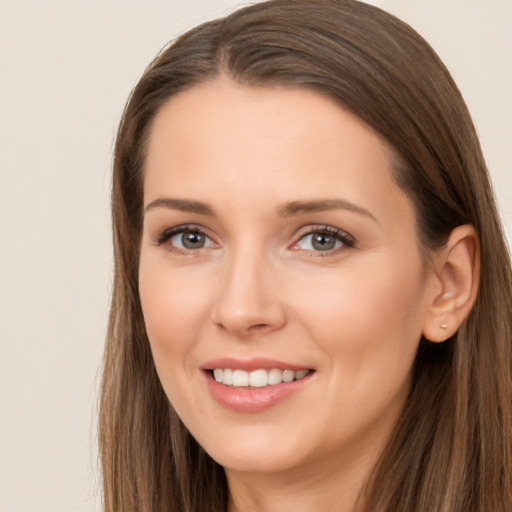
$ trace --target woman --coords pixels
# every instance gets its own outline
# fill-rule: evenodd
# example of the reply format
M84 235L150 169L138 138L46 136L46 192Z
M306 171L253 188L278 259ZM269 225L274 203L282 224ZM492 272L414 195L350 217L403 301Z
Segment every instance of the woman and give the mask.
M115 282L105 359L100 424L100 439L106 511L186 511L285 510L505 512L512 509L512 469L510 265L485 165L471 119L453 80L430 47L408 26L379 9L351 0L276 0L251 6L191 30L162 52L143 74L126 107L116 143L113 193Z

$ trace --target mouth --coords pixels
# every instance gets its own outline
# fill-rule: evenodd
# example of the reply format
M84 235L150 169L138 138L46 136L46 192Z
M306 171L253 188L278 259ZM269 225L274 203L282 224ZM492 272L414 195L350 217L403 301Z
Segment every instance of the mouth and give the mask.
M237 359L226 357L209 361L201 367L211 396L222 406L241 413L256 413L263 412L299 393L301 389L309 388L314 380L316 370L309 367L262 357L256 357L249 359Z
M268 370L263 368L248 371L240 369L224 368L213 368L210 372L216 382L234 388L263 388L301 380L308 376L314 370L306 369L297 370L274 368Z

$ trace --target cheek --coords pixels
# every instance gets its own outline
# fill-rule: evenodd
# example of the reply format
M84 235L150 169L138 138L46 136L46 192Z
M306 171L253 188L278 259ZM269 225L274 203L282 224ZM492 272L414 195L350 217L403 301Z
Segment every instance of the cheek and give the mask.
M325 422L346 427L343 432L363 432L366 426L379 423L381 418L395 418L401 409L409 391L411 372L421 335L422 318L424 313L424 287L417 268L402 266L393 270L388 266L375 263L373 267L354 267L339 273L337 279L326 280L316 293L304 294L307 299L307 306L297 315L310 321L305 325L311 337L325 356L322 360L327 378L326 388L333 392L325 394Z
M162 269L157 264L146 263L142 260L140 269L139 290L146 329L155 358L156 362L159 355L175 354L187 351L190 347L194 339L198 338L197 333L208 316L210 294L208 285L209 281L197 276L192 279L187 273L168 269Z
M394 364L390 359L412 361L419 342L425 310L425 292L420 263L416 261L403 262L398 265L391 264L385 259L373 258L371 263L354 265L337 270L321 280L312 278L310 283L303 282L300 288L309 292L301 294L302 304L297 303L298 318L309 319L309 329L312 337L331 355L351 362L351 368L354 372L363 367L362 363L374 359L384 366Z
M209 314L209 303L210 291L208 285L209 281L203 278L197 279L186 273L157 263L149 264L141 258L141 265L139 275L139 291L146 329L155 366L165 393L180 417L189 425L190 403L196 403L195 414L199 414L201 407L193 395L191 383L197 376L193 353L201 337L201 331Z

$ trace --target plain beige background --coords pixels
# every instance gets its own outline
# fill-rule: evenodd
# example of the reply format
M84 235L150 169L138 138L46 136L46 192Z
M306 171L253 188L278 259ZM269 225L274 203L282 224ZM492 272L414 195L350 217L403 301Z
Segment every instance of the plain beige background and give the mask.
M95 444L95 432L98 371L106 325L112 271L111 266L109 200L111 149L116 127L126 98L146 64L167 41L196 23L229 12L233 6L248 3L235 0L92 0L0 0L0 512L83 512L100 510ZM410 23L429 40L451 70L472 111L495 184L505 223L512 227L512 93L512 42L511 38L512 0L375 0L370 2L389 10Z

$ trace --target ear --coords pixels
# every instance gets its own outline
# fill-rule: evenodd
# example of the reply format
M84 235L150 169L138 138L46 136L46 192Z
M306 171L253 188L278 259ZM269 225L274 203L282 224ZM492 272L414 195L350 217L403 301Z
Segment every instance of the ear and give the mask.
M429 312L425 319L423 327L423 337L433 342L442 342L454 335L469 314L477 296L480 273L480 251L478 235L472 225L462 225L452 231L446 244L439 252L435 259L435 277L437 281L431 301Z

